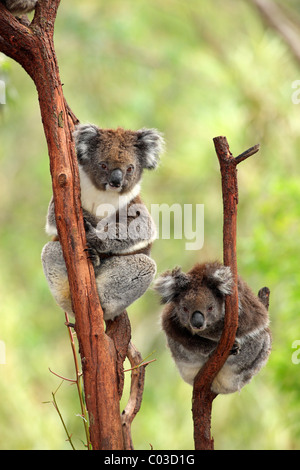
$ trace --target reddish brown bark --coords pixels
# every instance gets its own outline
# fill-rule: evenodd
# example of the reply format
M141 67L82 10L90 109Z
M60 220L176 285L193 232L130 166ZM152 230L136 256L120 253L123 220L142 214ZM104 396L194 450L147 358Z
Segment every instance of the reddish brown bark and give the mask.
M92 265L87 259L84 249L86 244L80 199L80 189L76 156L72 138L73 123L75 118L66 105L61 84L53 40L54 23L60 0L39 0L33 21L30 25L22 24L16 19L0 4L0 50L21 64L34 81L38 94L42 119L48 147L59 238L62 246L68 272L73 308L76 314L76 328L82 361L85 395L90 423L90 435L93 449L123 449L122 429L119 409L118 386L118 377L116 367L116 351L112 339L105 334L102 311L97 292Z
M218 346L210 358L197 375L195 379L193 390L192 408L194 427L194 441L196 450L212 450L214 447L214 443L211 437L211 419L212 403L216 395L211 390L211 386L214 379L224 364L233 345L238 324L238 302L237 279L236 238L237 211L238 197L237 170L236 165L258 151L258 146L253 147L235 158L231 154L226 137L221 136L213 139L220 166L223 202L223 261L225 266L230 266L234 282L234 288L232 294L225 297L225 313L224 328Z

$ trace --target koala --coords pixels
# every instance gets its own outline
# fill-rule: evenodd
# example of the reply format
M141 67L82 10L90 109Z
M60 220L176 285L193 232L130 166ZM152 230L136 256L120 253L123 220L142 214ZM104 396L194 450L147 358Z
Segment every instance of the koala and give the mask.
M1 0L1 3L5 5L8 10L15 15L22 15L30 12L34 9L36 5L38 0Z
M223 330L225 310L225 296L231 294L233 283L231 269L217 262L208 262L203 264L197 264L187 273L182 272L180 268L165 272L154 282L154 289L160 294L162 303L166 305L162 314L162 328L165 332L169 348L183 380L192 385L197 374L217 346ZM265 306L242 279L238 276L239 317L235 343L231 352L224 365L213 381L211 389L215 394L226 394L241 390L266 363L271 350L271 337L268 312Z
M156 129L143 129L136 131L117 129L102 129L92 124L79 125L75 128L74 137L77 155L81 189L81 201L86 232L87 250L94 266L97 288L105 320L112 320L121 313L147 290L156 273L156 264L150 257L151 246L156 236L155 225L139 194L143 169L156 169L164 143L162 135ZM53 197L49 205L46 226L46 233L55 239L47 243L42 250L42 262L45 275L52 293L57 303L68 313L73 316L67 272L60 243L57 236Z

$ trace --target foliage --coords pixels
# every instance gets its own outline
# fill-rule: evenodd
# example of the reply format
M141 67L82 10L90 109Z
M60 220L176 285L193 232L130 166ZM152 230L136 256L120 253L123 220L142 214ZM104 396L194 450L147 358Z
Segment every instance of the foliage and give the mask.
M299 221L300 217L298 105L292 103L292 82L299 78L298 67L286 46L274 32L267 28L249 2L194 0L185 3L177 0L121 1L73 0L70 10L70 2L62 1L57 20L55 38L65 95L72 109L82 122L94 122L104 127L156 127L165 133L167 149L157 173L144 174L143 197L147 204L205 204L205 240L203 248L197 252L185 250L185 239L157 240L152 251L160 272L178 264L188 270L195 261L222 257L222 205L219 169L211 138L225 134L235 156L260 141L261 149L257 155L239 166L238 247L238 264L240 273L256 291L265 284L271 288L270 314L272 319L273 349L268 366L239 394L217 397L213 407L213 434L216 449L296 449L300 447L298 365L292 363L292 343L300 337L300 327L297 318L300 303L299 282ZM0 55L0 78L6 82L7 103L1 107L0 246L1 263L0 268L1 321L0 338L6 344L6 365L0 365L0 428L2 449L69 449L64 432L53 407L45 404L61 382L47 368L68 377L73 375L73 363L64 316L52 299L42 272L40 257L41 248L47 239L44 233L45 215L51 191L48 157L34 85L19 66ZM192 449L191 388L180 379L168 352L159 325L160 306L154 293L149 291L129 309L134 342L144 358L154 350L155 361L147 366L145 394L141 410L133 423L133 440L137 449L149 449L149 443L156 449ZM76 448L82 448L83 437L79 403L75 387L65 382L55 395ZM293 0L282 3L299 22L299 5Z

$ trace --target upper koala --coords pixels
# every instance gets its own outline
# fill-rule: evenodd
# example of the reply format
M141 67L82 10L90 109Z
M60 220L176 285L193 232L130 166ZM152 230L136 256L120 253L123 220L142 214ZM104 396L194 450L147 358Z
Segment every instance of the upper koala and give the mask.
M94 266L99 296L105 319L113 319L146 291L154 277L157 267L149 256L152 243L156 235L154 223L139 195L141 178L144 169L155 169L163 148L163 138L156 129L143 129L136 131L120 129L101 129L94 125L77 125L74 135L78 161L81 187L81 200L86 231L87 247ZM66 270L60 245L56 240L48 243L43 249L42 260L45 273L54 297L64 310L72 313ZM47 218L46 231L49 235L57 235L53 198L49 206Z
M30 12L34 9L36 5L38 0L1 0L1 3L3 3L9 11L15 15L20 15L25 14Z
M167 304L162 314L162 327L167 337L168 344L182 378L189 384L193 384L195 377L208 358L217 346L223 330L225 310L225 296L231 293L233 282L230 268L216 262L214 263L196 264L187 274L183 273L180 268L165 272L157 280L154 287L161 296L162 302ZM268 311L263 304L254 294L245 282L239 276L238 281L239 311L239 320L235 344L226 362L214 380L212 386L212 391L216 393L232 393L243 388L267 361L271 348L271 335L268 327L269 321Z

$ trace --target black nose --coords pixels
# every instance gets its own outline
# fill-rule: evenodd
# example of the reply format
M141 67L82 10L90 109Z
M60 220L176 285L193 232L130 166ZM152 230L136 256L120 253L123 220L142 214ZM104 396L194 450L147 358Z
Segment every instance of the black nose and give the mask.
M192 315L191 320L191 326L198 329L202 327L204 323L204 318L203 314L199 311L195 311Z
M120 169L116 169L111 172L111 173L109 181L109 184L114 187L120 187L121 185L122 180L123 176L122 172Z

